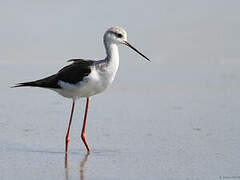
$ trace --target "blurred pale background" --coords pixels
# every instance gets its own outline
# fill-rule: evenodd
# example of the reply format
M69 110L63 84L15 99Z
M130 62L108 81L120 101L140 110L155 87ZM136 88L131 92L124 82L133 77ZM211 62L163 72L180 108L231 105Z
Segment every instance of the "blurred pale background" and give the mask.
M145 1L141 0L135 1L109 1L105 0L101 1L58 1L54 0L50 1L12 1L14 0L6 1L4 0L0 2L0 21L1 25L0 32L1 36L0 47L1 51L0 56L0 60L12 63L60 63L64 60L72 57L93 58L102 58L105 56L102 42L102 36L106 29L111 26L116 25L122 26L128 31L129 41L134 44L146 54L155 62L172 62L181 63L186 60L193 63L204 62L231 62L238 63L240 55L239 36L240 26L239 20L240 14L239 9L240 5L240 1L236 0L214 0L192 1L188 0L178 1L158 0L160 1ZM124 48L121 52L121 61L127 61L138 58L134 53L130 53Z
M239 132L240 102L240 70L240 19L240 0L209 0L195 1L167 0L145 1L141 0L123 1L60 1L0 0L0 7L0 155L0 179L40 179L85 179L107 179L218 179L225 176L232 177L239 177L240 153ZM104 59L105 55L102 39L103 34L108 27L116 25L121 26L127 30L129 41L153 61L149 63L127 47L120 47L120 68L115 81L108 90L92 99L87 127L87 139L93 150L83 168L82 164L86 152L80 140L80 129L82 120L84 100L78 101L72 127L68 170L64 168L64 139L70 111L71 101L61 97L52 92L43 89L33 88L9 89L14 83L37 79L54 73L67 64L66 60L72 58Z

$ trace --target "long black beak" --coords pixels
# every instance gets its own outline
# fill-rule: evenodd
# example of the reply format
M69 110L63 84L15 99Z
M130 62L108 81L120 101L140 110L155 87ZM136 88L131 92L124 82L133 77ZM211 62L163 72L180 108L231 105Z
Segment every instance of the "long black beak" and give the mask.
M148 58L140 52L129 43L130 42L124 41L124 44L128 46L129 47L142 56L149 61L151 60Z

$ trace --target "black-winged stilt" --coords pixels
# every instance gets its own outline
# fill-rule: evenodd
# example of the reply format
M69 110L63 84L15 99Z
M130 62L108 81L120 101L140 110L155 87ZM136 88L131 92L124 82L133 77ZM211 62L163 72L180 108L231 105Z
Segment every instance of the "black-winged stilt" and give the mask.
M65 97L70 98L73 100L71 113L67 132L66 137L65 152L67 155L68 149L68 144L70 140L69 136L75 103L75 100L79 98L86 97L86 105L83 125L81 135L81 137L85 145L88 152L90 152L90 149L86 140L85 131L89 105L90 97L99 93L106 89L113 81L119 65L119 58L118 45L122 44L126 45L138 53L142 56L149 61L150 60L130 44L127 40L127 34L125 30L119 27L111 27L105 32L104 37L104 43L107 55L105 59L96 61L91 60L79 59L75 59L67 60L73 63L63 68L55 74L45 78L39 80L28 82L20 83L12 87L19 87L28 86L46 88L55 91L61 95Z

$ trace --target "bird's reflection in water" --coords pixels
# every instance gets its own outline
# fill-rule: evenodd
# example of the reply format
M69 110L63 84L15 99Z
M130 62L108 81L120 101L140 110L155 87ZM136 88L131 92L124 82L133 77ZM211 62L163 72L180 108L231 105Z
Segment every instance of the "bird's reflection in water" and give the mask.
M65 167L67 170L68 166L68 154L65 154Z
M85 176L84 177L85 165L86 164L89 154L91 153L87 153L81 161L80 166L80 180L84 180ZM69 179L68 166L68 156L66 153L65 158L65 179L67 180L71 180Z
M88 152L84 157L85 158L81 161L80 166L80 179L83 180L84 180L85 175L84 177L85 165L86 164L89 154Z
M68 180L69 180L68 167L68 154L65 154L65 179Z

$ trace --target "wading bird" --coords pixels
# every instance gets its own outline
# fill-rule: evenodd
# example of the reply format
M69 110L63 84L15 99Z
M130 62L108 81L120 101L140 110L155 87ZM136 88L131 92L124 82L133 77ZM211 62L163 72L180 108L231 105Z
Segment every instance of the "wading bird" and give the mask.
M86 97L86 103L85 112L82 130L81 137L85 145L88 152L90 152L90 149L86 140L85 131L89 105L90 97L99 93L105 90L113 81L119 65L119 56L118 45L123 44L129 47L138 53L150 62L148 58L131 45L127 40L127 33L123 28L119 27L111 27L105 32L103 40L107 55L105 59L96 61L92 60L80 59L71 59L67 62L73 62L69 65L64 67L59 71L55 74L45 78L39 80L28 82L19 83L12 87L20 87L27 86L45 88L52 90L65 97L73 99L72 106L70 118L65 141L65 153L68 154L68 144L70 140L69 136L71 125L74 109L76 99Z

